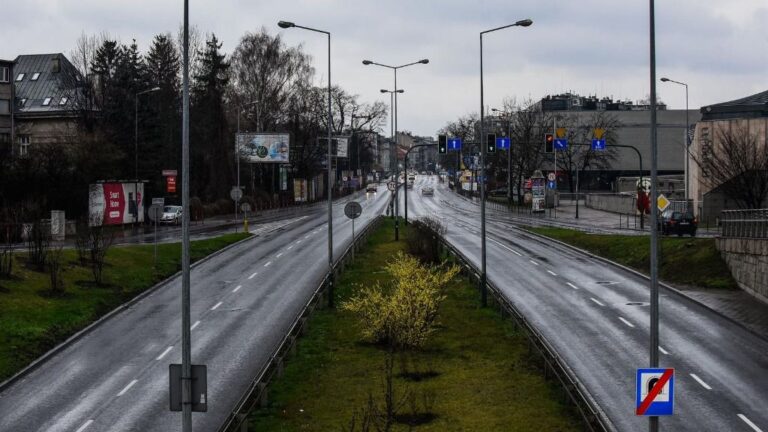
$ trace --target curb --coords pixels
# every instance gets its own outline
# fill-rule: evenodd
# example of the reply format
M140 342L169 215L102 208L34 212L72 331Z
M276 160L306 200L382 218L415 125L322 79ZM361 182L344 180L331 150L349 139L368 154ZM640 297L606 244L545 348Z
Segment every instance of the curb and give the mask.
M741 328L758 338L768 342L768 336L761 334L735 319L724 314L718 310L704 303L697 299L686 294L681 290L674 287L664 282L660 281L657 283L662 287L679 296L690 301ZM551 242L570 249L574 251L603 262L650 281L650 277L641 272L592 253L559 240L555 239L523 229L518 226L517 228L537 238Z
M168 284L181 275L181 270L147 289L126 302L123 303L85 327L37 358L32 362L21 370L6 380L0 383L0 393L1 393L18 381L41 366L52 357L62 351L94 330L98 327L124 310L129 308ZM190 270L229 250L234 247L246 242L257 238L261 235L271 233L283 227L279 227L269 231L251 236L231 244L208 255L191 264Z

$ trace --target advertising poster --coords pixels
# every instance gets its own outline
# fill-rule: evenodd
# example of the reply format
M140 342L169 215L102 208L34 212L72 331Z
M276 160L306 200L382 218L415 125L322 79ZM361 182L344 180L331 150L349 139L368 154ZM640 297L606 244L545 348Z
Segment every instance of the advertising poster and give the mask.
M344 157L344 158L348 157L348 151L349 137L337 137L333 139L336 143L336 156L339 157Z
M144 187L143 183L101 183L89 185L89 226L119 225L137 222L141 224L144 220L143 191Z
M531 178L532 200L532 211L537 212L544 211L545 201L545 178L541 177L535 177Z
M241 133L236 135L236 145L242 158L246 159L252 163L289 163L290 138L289 134L271 133Z
M294 196L295 202L307 202L307 179L293 179L294 192Z

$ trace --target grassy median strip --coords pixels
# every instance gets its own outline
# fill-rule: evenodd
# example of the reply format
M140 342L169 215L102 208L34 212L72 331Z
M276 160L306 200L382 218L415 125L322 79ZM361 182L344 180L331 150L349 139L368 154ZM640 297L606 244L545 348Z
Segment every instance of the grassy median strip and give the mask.
M50 281L48 272L40 272L27 267L25 251L14 255L15 263L11 279L0 279L0 370L0 381L7 379L45 352L116 307L180 270L181 252L180 243L158 245L158 268L153 268L153 245L114 246L108 250L104 271L104 279L101 285L95 284L90 268L81 266L75 249L62 250L62 261L63 293L54 296L49 293ZM250 234L230 234L191 243L191 260L196 261L226 246L245 238Z
M395 404L398 408L398 420L389 431L570 431L583 429L554 384L544 379L537 362L529 353L525 336L491 309L479 309L477 289L463 277L457 277L446 287L446 297L440 307L436 329L421 349L395 354L393 383ZM296 355L287 362L284 375L270 386L268 407L250 413L250 430L267 431L350 431L379 430L361 428L365 409L371 405L383 406L386 392L386 346L362 341L358 317L340 307L333 310L317 310L311 319L307 335L300 340ZM393 225L388 221L370 237L366 250L358 255L355 263L347 268L337 285L337 305L342 304L360 292L362 286L371 286L377 282L386 284L391 276L383 268L393 260L397 252L406 250L406 240L393 241ZM355 427L350 426L354 417Z
M690 238L660 237L660 261L659 274L661 279L668 283L705 288L738 289L738 286L716 248L714 238ZM529 227L528 230L567 243L641 272L645 274L649 274L650 252L650 236L603 235L589 234L571 229L543 227Z

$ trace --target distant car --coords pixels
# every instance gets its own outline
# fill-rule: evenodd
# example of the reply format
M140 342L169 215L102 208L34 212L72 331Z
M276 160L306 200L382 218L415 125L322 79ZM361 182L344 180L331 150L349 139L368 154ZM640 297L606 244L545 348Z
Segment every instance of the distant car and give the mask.
M377 192L377 188L378 189L376 184L375 184L372 183L367 185L366 190L367 193L373 193Z
M421 189L422 196L433 196L434 194L434 190L432 187L426 186Z
M697 229L698 221L691 212L685 212L685 213L668 209L663 212L659 221L659 227L662 234L667 235L677 234L679 237L685 234L689 234L694 237Z
M182 216L182 206L165 206L163 209L163 213L161 217L159 222L162 224L172 224L177 225L181 224Z
M421 171L421 175L427 175L427 172L425 171Z
M410 182L414 182L415 180L415 176L411 175L408 177L408 181Z
M505 187L501 187L503 188L498 188L490 191L488 192L489 196L496 197L506 197L507 195L507 188Z

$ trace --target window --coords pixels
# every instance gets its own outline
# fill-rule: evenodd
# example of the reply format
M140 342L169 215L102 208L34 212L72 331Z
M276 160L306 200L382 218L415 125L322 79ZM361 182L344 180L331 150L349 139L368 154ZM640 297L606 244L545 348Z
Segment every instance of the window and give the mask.
M37 81L39 78L40 74L39 72L35 72L32 76L31 79L31 81Z
M27 101L27 99L25 98L23 98L18 101L18 106L19 108L23 108L25 105Z
M19 156L26 156L29 154L30 140L30 136L28 135L19 135L18 137L19 149Z
M8 99L0 99L0 114L10 114L10 100Z
M24 73L19 73L17 76L15 81L18 82L22 81L25 75Z
M66 97L62 97L59 103L60 106L66 105L66 104L68 100L68 98Z
M51 97L47 97L43 100L42 105L43 106L49 106L52 98Z
M0 67L0 82L9 82L9 68L7 67Z

